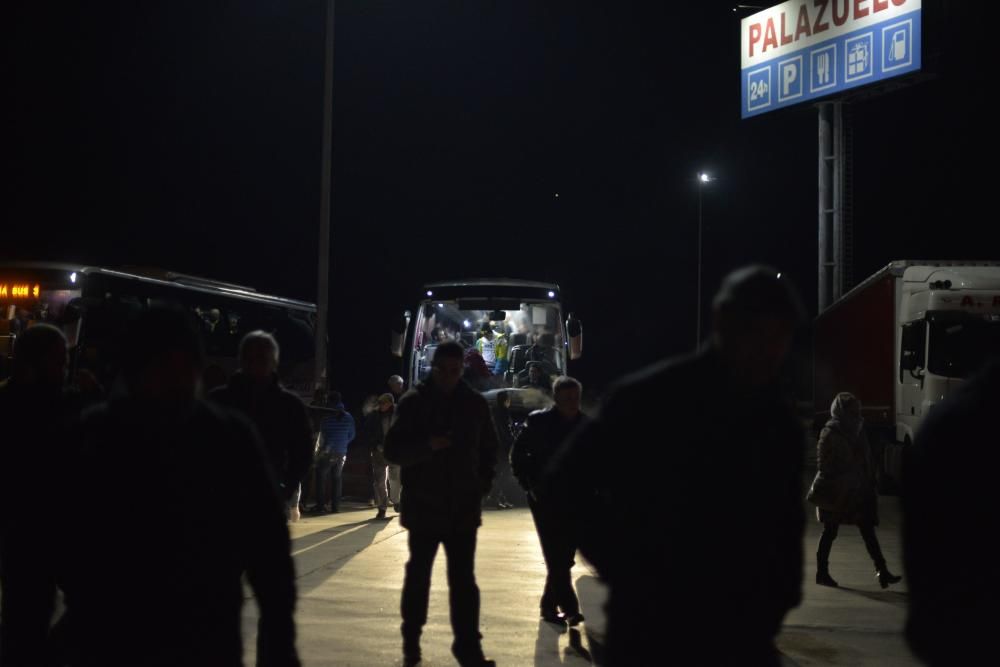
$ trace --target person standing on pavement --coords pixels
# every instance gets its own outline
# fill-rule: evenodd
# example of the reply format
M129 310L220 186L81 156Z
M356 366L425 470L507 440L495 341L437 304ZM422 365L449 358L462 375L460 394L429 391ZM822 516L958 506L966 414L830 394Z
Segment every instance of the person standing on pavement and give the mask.
M239 414L199 398L204 359L201 336L184 311L154 308L141 314L129 328L120 347L123 391L110 401L85 412L67 486L63 489L62 526L55 533L58 578L65 594L65 636L72 667L234 667L242 665L241 615L244 575L258 603L257 664L263 667L298 667L294 628L295 578L283 501L255 428ZM205 501L221 496L231 503L224 520L204 511ZM138 497L146 499L140 506L121 499Z
M377 509L376 520L385 520L389 502L393 504L394 511L399 512L400 492L398 465L393 478L392 474L392 466L387 460L384 452L386 436L393 422L395 407L392 395L386 392L378 398L377 409L368 416L364 425L364 439L368 448L374 477L373 487Z
M988 664L995 650L997 628L1000 624L1000 579L997 575L995 538L996 516L996 477L1000 464L1000 450L996 445L997 417L1000 413L1000 359L994 360L963 383L956 391L929 411L909 450L904 451L902 483L903 536L903 556L908 586L908 613L905 629L906 640L916 656L931 667Z
M281 386L277 373L280 350L277 342L271 334L259 330L248 333L242 340L239 347L240 370L234 374L226 386L217 388L209 396L219 404L242 412L256 427L262 438L270 462L286 500L290 517L296 519L302 482L312 463L314 448L313 433L307 409L301 399Z
M694 355L663 361L616 385L604 403L600 415L575 434L554 457L545 483L566 522L575 526L579 549L609 584L607 643L608 665L648 665L651 654L659 665L778 666L780 661L773 643L787 612L799 604L802 593L804 514L802 498L803 432L780 380L798 326L804 321L803 309L788 280L768 266L750 266L728 274L714 300L711 340ZM632 449L631 456L620 453L623 445Z
M53 485L58 493L69 448L71 411L65 389L67 374L67 343L62 331L50 325L36 324L18 335L14 347L12 377L0 384L0 423L4 428L0 440L0 667L24 667L45 664L49 647L49 630L55 608L55 579L52 534L59 529L52 522L62 508L53 505L51 489L40 492L39 484L44 481Z
M865 431L860 402L852 393L840 392L831 403L830 417L820 434L817 445L817 473L809 494L817 506L817 517L824 527L817 547L817 570L815 580L817 584L834 587L839 586L829 573L829 556L841 524L853 524L858 526L866 548L874 563L877 580L883 589L898 582L902 579L889 571L875 531L878 521L878 507L877 488L870 447ZM825 489L830 491L828 499L820 497Z
M587 417L581 410L582 386L576 379L563 376L553 382L554 406L530 414L510 453L510 460L514 475L528 494L528 502L540 540L547 570L546 582L540 602L541 619L553 624L575 626L584 620L572 582L571 573L576 552L576 545L571 527L562 521L554 500L546 495L546 489L540 481L553 455L570 434L586 422Z
M404 665L411 666L421 661L420 639L427 616L432 567L439 544L443 544L448 561L448 578L451 621L454 637L452 652L462 667L488 667L496 664L483 656L479 626L480 596L474 572L477 531L481 521L481 500L489 492L495 472L498 446L496 432L486 399L462 381L464 350L456 341L440 344L434 356L430 377L405 395L397 408L397 418L385 440L385 458L402 466L403 488L400 523L409 530L409 552L401 604Z
M498 509L510 509L515 506L508 500L505 490L511 475L510 454L514 439L512 417L510 412L511 400L509 392L505 391L497 391L495 398L495 404L492 410L492 416L497 430L499 447L496 475L491 491L484 501L484 507L494 506Z
M340 392L333 391L328 394L327 404L332 407L332 413L324 415L320 423L319 447L316 457L316 505L313 510L318 513L323 512L338 513L340 500L342 493L342 473L346 460L349 444L355 439L356 433L354 418L346 411Z

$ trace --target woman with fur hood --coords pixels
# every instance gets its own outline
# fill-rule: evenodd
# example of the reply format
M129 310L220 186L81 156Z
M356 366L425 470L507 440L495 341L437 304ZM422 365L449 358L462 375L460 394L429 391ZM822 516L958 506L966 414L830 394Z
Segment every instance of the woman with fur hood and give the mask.
M877 490L870 446L865 433L860 401L852 394L843 391L834 398L831 407L831 416L821 432L817 446L817 473L808 498L817 505L817 518L825 527L818 543L816 584L837 587L837 583L829 573L829 555L841 524L853 524L858 526L867 550L875 565L875 573L881 587L886 588L902 579L889 571L875 532L878 523Z

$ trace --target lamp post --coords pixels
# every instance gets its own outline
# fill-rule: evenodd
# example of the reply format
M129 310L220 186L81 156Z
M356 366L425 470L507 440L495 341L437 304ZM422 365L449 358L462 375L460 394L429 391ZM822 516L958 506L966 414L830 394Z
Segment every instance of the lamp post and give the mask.
M317 316L315 336L315 368L314 389L326 390L328 386L327 370L328 362L327 354L330 251L330 229L332 201L332 107L333 85L334 43L334 20L335 0L327 0L325 41L323 115L322 143L321 189L318 254Z
M702 190L704 185L714 180L710 175L705 172L699 172L697 177L698 185L698 236L697 259L697 295L696 318L696 343L695 350L697 351L701 343L701 322L702 318L701 314L702 292Z

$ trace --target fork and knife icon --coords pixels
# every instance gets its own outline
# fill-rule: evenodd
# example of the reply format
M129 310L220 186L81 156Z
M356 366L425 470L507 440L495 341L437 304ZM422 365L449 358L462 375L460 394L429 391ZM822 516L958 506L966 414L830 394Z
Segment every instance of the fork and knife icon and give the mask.
M829 82L831 73L830 66L830 56L829 52L824 52L816 56L816 70L817 82L821 85Z

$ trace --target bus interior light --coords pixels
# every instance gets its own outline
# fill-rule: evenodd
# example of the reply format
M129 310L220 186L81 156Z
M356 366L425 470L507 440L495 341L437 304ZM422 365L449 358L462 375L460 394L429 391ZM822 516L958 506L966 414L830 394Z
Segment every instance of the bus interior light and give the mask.
M77 280L77 273L73 271L70 275L70 282L75 284Z

